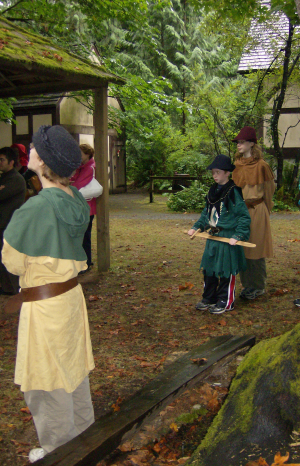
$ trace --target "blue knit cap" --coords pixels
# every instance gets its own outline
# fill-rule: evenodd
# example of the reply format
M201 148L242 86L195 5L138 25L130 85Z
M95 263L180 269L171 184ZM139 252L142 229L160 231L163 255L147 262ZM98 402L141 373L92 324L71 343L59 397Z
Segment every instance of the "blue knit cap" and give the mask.
M78 144L70 134L61 126L54 126L42 125L33 136L32 140L35 148L39 156L50 169L60 177L70 177L75 170L81 165L81 151Z

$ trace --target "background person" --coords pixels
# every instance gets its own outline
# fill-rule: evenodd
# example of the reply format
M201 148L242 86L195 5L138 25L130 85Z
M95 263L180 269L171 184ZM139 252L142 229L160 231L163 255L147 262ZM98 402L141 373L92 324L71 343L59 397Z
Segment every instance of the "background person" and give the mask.
M251 219L250 235L249 242L256 244L256 248L245 248L245 255L247 263L247 269L240 273L241 280L243 288L240 297L244 299L254 299L265 293L266 277L267 279L265 258L269 257L273 257L273 250L270 220L270 213L273 206L272 197L275 191L274 176L269 166L263 159L262 150L257 144L255 129L246 125L233 140L237 145L237 149L235 165L236 167L233 173L233 182L242 189L244 199L249 211Z
M21 174L16 170L15 166L18 162L18 155L11 147L4 147L0 149L0 170L2 173L0 177L0 254L3 247L3 234L15 210L22 206L25 200L26 184ZM0 294L5 295L13 295L19 292L19 277L7 271L6 267L3 265L1 256L0 269Z
M18 164L14 167L20 172L18 173L23 174L27 171L28 159L28 154L26 149L24 145L22 144L16 144L16 143L11 145L11 148L15 149L17 152L19 157L18 158Z
M17 353L15 372L15 383L20 386L35 423L41 448L30 450L29 461L34 462L87 429L95 421L89 386L88 374L94 367L86 306L82 289L77 280L78 273L86 267L86 255L82 247L83 236L89 221L89 208L83 197L76 188L69 187L69 178L81 162L81 153L78 145L68 132L61 126L41 126L33 136L33 140L28 167L38 175L41 181L43 188L38 195L31 198L14 214L4 236L3 261L9 271L20 276L23 302L20 312Z
M71 180L72 185L76 187L80 191L82 191L82 193L86 199L90 207L90 219L89 224L84 236L83 243L83 247L86 253L87 257L87 264L88 268L81 273L88 272L93 264L92 260L91 241L91 235L93 219L96 214L96 197L86 198L83 188L90 184L95 176L95 172L94 149L88 144L80 144L81 154L81 165L76 171ZM99 195L97 192L97 198Z

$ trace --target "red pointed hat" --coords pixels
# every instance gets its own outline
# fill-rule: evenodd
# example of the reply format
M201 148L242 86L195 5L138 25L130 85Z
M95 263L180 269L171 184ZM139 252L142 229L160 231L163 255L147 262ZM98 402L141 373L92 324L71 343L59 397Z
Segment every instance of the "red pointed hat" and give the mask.
M243 127L237 136L231 141L236 142L239 140L242 140L256 143L257 145L257 140L256 133L254 128L249 126L244 126L246 127Z
M11 145L11 148L15 148L18 150L19 156L19 160L21 165L27 167L28 163L28 155L25 146L21 144L16 144L16 143Z

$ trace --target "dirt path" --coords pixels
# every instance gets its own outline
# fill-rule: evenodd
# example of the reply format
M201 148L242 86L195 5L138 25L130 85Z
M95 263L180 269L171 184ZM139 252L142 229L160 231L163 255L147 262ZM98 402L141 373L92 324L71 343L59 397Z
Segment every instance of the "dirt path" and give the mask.
M299 214L272 214L272 228L274 239L275 258L268 260L268 292L257 300L248 302L241 301L238 296L241 287L238 282L235 311L218 316L196 312L195 305L201 298L203 283L202 275L198 270L205 243L200 239L193 242L182 232L198 220L199 214L177 214L166 211L166 197L154 196L154 204L149 204L147 194L114 195L110 197L111 267L107 273L98 274L96 269L80 278L87 301L92 341L96 367L90 376L92 396L97 417L131 396L161 370L166 358L173 357L179 352L189 350L210 338L224 334L255 334L258 339L270 338L291 329L300 320L299 309L293 305L293 299L300 296L300 249ZM22 394L13 382L18 318L0 320L0 462L2 466L21 465L26 464L28 451L38 444L33 423L24 403ZM96 237L93 228L93 257L95 261ZM2 306L6 298L0 297Z

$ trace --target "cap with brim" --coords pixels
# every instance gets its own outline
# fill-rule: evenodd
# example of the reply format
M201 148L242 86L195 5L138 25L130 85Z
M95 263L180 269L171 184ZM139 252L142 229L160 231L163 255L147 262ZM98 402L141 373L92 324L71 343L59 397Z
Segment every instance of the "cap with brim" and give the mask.
M235 165L233 164L232 164L231 160L228 156L221 154L217 156L216 156L214 160L207 168L207 170L218 169L231 172L235 169Z
M236 142L240 141L239 140L243 141L242 140L246 141L253 142L256 144L257 144L257 140L256 133L254 128L249 126L244 126L246 127L243 127L237 136L231 141Z

